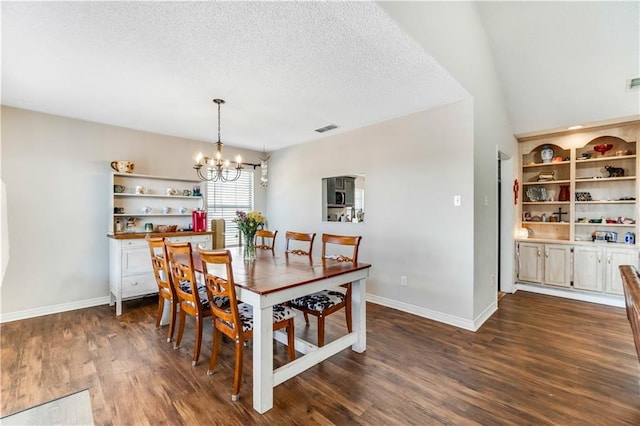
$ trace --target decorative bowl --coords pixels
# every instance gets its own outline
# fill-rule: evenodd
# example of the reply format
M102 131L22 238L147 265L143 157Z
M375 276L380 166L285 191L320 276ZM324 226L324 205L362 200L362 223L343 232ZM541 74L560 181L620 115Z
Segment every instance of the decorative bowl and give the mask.
M157 231L161 233L163 233L176 232L177 228L177 225L158 225L157 227Z
M133 173L135 165L136 164L132 161L124 160L115 160L117 161L112 161L110 164L112 169L120 173Z
M612 149L614 145L610 144L601 144L599 145L594 146L594 150L597 152L601 153L601 155L604 155L604 153Z

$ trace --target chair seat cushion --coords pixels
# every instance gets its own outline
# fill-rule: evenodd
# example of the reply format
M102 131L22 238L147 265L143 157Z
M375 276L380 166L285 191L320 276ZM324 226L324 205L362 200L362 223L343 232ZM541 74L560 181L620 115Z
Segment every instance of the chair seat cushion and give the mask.
M321 312L343 302L347 298L345 294L339 291L323 290L309 295L294 299L289 302L291 306L301 309L306 309Z
M208 297L205 285L198 284L198 292L200 300L202 304L203 309L210 309ZM229 301L228 297L214 296L214 302L218 307L223 308L226 306L229 306ZM191 294L191 286L189 281L181 281L180 286L181 290L187 293Z
M239 313L243 328L244 333L253 329L253 310L251 305L244 303L239 303L238 306ZM295 312L291 309L283 305L275 305L273 308L273 321L274 323L286 320L295 317ZM220 319L230 327L233 327L233 325L224 320ZM231 308L226 308L229 313Z

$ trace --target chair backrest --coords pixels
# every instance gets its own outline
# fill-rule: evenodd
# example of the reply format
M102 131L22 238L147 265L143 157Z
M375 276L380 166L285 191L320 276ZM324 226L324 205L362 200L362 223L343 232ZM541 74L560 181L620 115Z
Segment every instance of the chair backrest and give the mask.
M361 236L347 236L328 234L322 234L322 258L324 259L329 257L339 261L357 263L358 259L358 255L359 245L362 238ZM352 246L352 252L348 254L340 253L339 254L340 248L329 247L329 245L338 246Z
M216 303L210 303L211 312L215 320L219 319L226 323L228 331L233 331L235 338L240 338L242 331L242 324L239 313L234 282L232 264L232 257L229 250L206 250L200 247L196 247L201 258L209 300L214 300L218 297L227 297L229 301L230 306L219 307ZM226 278L218 276L208 271L208 264L219 265L225 265L226 269Z
M191 244L187 242L183 243L173 243L166 241L165 244L168 255L170 269L174 287L178 296L181 301L185 301L194 308L192 312L199 311L202 307L198 291L193 262ZM183 287L189 288L190 292L184 291Z
M287 231L286 234L286 245L285 252L298 255L304 255L312 257L313 244L316 234L317 233L301 233L297 232ZM290 241L308 242L308 249L290 248Z
M149 246L154 274L160 292L173 296L172 298L176 296L175 289L173 286L169 265L168 256L165 245L164 237L150 237L149 234L146 238Z
M275 255L275 244L276 238L278 231L260 230L256 230L256 243L255 247L258 249L271 250ZM258 237L261 240L258 244Z

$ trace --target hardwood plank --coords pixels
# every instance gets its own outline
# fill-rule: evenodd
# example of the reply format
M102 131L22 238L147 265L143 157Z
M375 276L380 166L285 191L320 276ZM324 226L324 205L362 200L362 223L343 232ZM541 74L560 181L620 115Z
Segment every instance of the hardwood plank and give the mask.
M423 424L594 424L621 425L640 424L640 366L624 309L520 292L502 297L498 310L476 334L371 303L367 307L367 351L359 354L347 349L275 388L273 409L261 416L252 409L252 350L246 350L240 401L231 402L234 359L233 344L223 340L214 376L207 375L211 341L211 323L205 324L201 362L195 367L190 367L194 340L193 321L188 322L180 349L165 341L166 328L155 329L155 298L128 301L122 317L114 317L111 307L103 306L25 320L0 325L1 341L0 354L1 368L0 417L87 387L90 391L94 418L96 425L215 424ZM343 315L327 318L326 333L328 343L346 332ZM306 328L301 315L296 322L296 335L314 341L316 334L314 318ZM286 347L277 342L273 357L276 368L287 361Z

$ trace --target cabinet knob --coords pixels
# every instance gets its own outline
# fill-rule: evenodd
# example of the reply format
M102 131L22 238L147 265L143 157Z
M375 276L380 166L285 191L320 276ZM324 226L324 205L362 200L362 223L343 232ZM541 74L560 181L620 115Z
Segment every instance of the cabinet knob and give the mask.
M134 281L130 284L133 286L137 286L138 284L138 282L136 281Z

